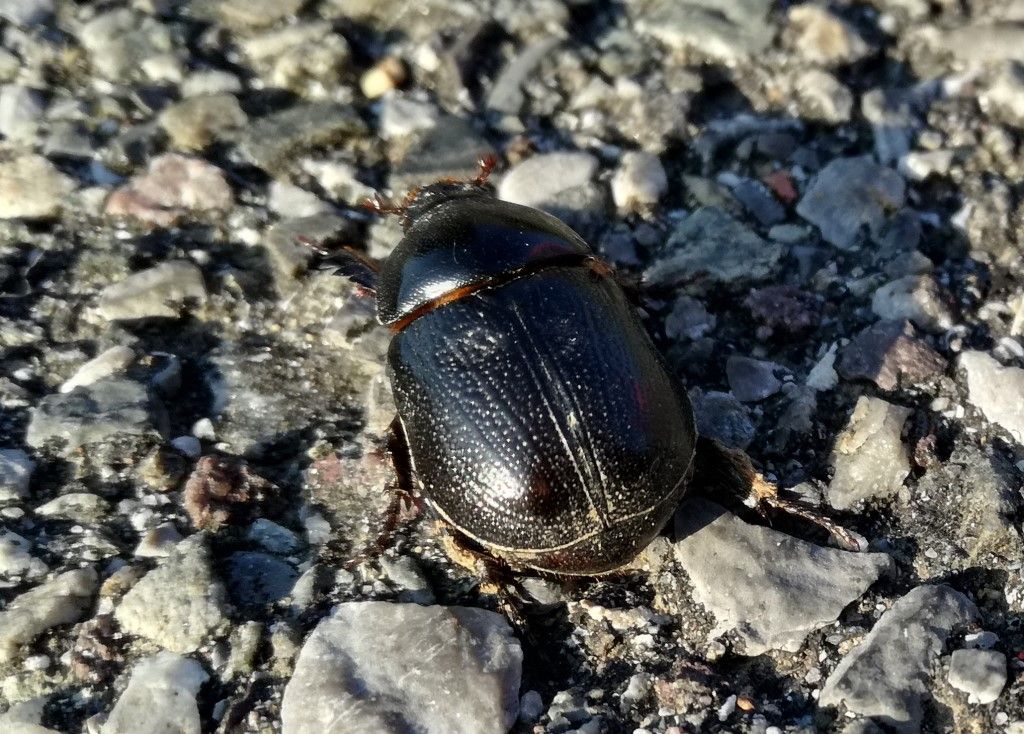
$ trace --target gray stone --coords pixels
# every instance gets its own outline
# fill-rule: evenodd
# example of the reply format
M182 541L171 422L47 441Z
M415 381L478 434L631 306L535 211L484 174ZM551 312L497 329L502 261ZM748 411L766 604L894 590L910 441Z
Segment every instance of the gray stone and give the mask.
M839 249L850 250L856 247L861 237L862 228L867 228L872 235L878 235L887 219L887 212L903 205L905 186L903 179L893 170L880 166L867 157L834 159L818 174L797 206L797 213L820 229L824 239Z
M315 193L289 183L278 181L272 181L268 189L267 206L270 211L281 216L304 217L309 217L333 213L334 208L331 204L319 198Z
M271 604L289 595L299 575L293 566L277 557L269 554L256 552L237 552L230 555L227 560L226 573L229 592L235 602L241 606L259 606Z
M34 513L41 517L51 517L69 520L82 524L94 523L106 516L109 511L109 503L98 495L86 492L71 492L59 496L35 508Z
M594 225L602 216L606 203L605 192L593 179L598 169L598 160L588 153L580 152L556 152L533 156L517 164L506 173L498 185L498 197L504 200L547 211L585 234L589 234Z
M0 0L0 18L3 18L16 25L28 28L42 23L53 16L55 4L54 0Z
M109 320L129 320L154 317L177 318L191 306L204 305L207 299L207 293L201 270L189 261L170 261L130 275L124 280L107 286L100 295L97 309L100 315Z
M417 137L410 145L408 150L393 170L388 182L389 188L396 194L407 191L417 186L446 177L465 179L472 178L478 173L480 158L493 152L493 148L467 119L446 115L439 119L436 124Z
M922 181L933 175L943 176L948 173L954 158L954 151L947 149L926 151L911 151L900 158L898 165L899 172L907 178L916 181Z
M118 700L106 721L100 729L100 734L134 734L144 731L180 734L201 734L201 721L196 699L199 689L210 678L199 662L165 651L138 661L133 667L127 687Z
M416 731L425 734L505 734L518 717L522 650L502 616L482 609L373 602L351 602L338 605L316 628L304 644L284 693L281 711L283 734L380 734Z
M999 426L1008 432L1018 444L1024 445L1024 401L1018 398L1024 394L1024 369L1013 367L1004 367L988 354L978 351L966 351L959 358L958 365L966 374L969 402L980 410L988 421ZM1014 395L1014 399L1007 398Z
M953 316L934 277L927 275L907 275L878 288L872 298L872 309L875 314L884 319L895 320L908 320L928 332L940 333L953 326Z
M40 696L12 704L4 714L0 714L0 730L8 734L61 734L55 730L41 726L41 724L45 708L50 696Z
M486 109L510 115L519 115L525 99L522 87L530 78L539 64L556 49L563 40L557 36L538 40L527 45L519 51L502 70L496 79L486 99Z
M844 608L863 594L881 575L894 567L889 558L881 553L853 553L817 546L764 527L748 525L719 506L701 499L695 499L684 504L677 513L676 535L683 539L675 544L675 557L686 572L694 588L694 597L714 616L716 624L709 634L709 640L733 630L742 645L742 654L753 656L775 649L797 652L808 634L835 621Z
M953 54L957 59L974 66L1003 61L1021 61L1021 50L1024 46L1024 29L1019 22L984 20L958 26L945 31L938 40L941 48Z
M651 35L672 48L693 48L713 58L731 62L762 51L771 43L776 29L768 20L771 3L766 0L635 0L628 4L639 31Z
M994 702L1000 695L1007 681L1007 669L1006 658L1003 653L991 650L963 649L953 652L950 658L948 676L949 683L955 688L969 694L969 703L986 704Z
M185 78L180 86L180 90L183 97L210 96L224 94L237 94L243 90L242 84L237 75L227 71L218 69L195 70Z
M325 21L293 23L244 40L241 45L243 51L263 78L267 86L295 91L300 94L338 86L350 65L351 49L345 37L335 31L331 24Z
M752 441L755 435L755 427L751 421L746 407L735 398L732 394L712 391L704 392L695 389L690 391L689 396L693 406L699 435L715 439L730 447L742 449L747 447Z
M667 337L674 340L683 338L693 340L699 339L709 332L714 330L717 321L714 315L710 314L701 301L684 295L677 298L671 311L665 319L665 332Z
M905 89L879 88L863 93L861 100L861 111L872 127L876 158L885 166L896 162L909 152L914 135L920 124L912 108L911 92Z
M0 85L0 133L9 140L23 142L34 142L45 109L45 105L42 95L37 91L21 85L13 84Z
M91 606L98 582L98 576L94 569L88 567L63 573L41 585L19 595L0 614L0 663L10 662L18 656L22 645L28 644L52 627L78 621Z
M912 411L877 398L862 396L857 402L846 429L837 439L830 461L834 469L834 475L826 491L826 498L830 505L838 509L847 509L859 501L875 497L889 497L897 491L910 472L910 463L907 449L901 440L902 427Z
M923 701L929 697L931 672L935 661L942 652L948 637L955 628L966 625L978 617L977 609L966 596L945 585L918 587L899 599L879 620L864 640L843 658L823 686L818 704L825 707L845 706L849 712L872 717L885 726L904 732L919 732L923 715Z
M786 32L793 50L807 60L814 63L833 64L847 64L861 59L870 53L871 49L857 31L822 5L807 3L788 8L788 25Z
M78 387L91 385L100 380L114 376L122 372L135 361L136 355L132 348L125 346L114 346L101 353L94 358L86 362L67 380L60 386L59 391L63 393L69 393Z
M145 172L114 191L107 199L104 210L109 217L129 217L145 224L162 227L170 227L197 214L227 211L234 206L234 195L222 170L203 160L174 153L168 153L152 159Z
M225 596L222 584L215 579L211 566L211 556L204 534L196 534L178 543L173 552L156 568L148 573L127 592L115 610L115 617L125 632L143 637L172 652L187 653L197 649L226 623Z
M141 558L165 558L171 554L178 543L184 538L173 523L166 522L149 529L144 533L134 551L135 556Z
M244 126L248 121L248 117L241 108L236 97L229 93L221 93L188 97L182 101L168 106L159 114L159 122L170 138L173 147L179 150L190 151L201 151L233 131Z
M264 349L249 349L237 344L226 344L209 354L208 366L202 375L213 396L212 414L215 418L217 439L230 446L234 453L258 456L283 438L308 429L318 418L342 412L340 397L351 392L353 376L343 369L338 369L338 350L311 351L293 349L279 344L269 360Z
M378 127L380 135L386 140L399 139L429 130L437 125L440 113L436 105L430 102L416 99L398 92L383 96L378 105Z
M726 365L726 374L732 394L741 402L756 402L767 398L777 393L781 386L781 382L775 375L775 370L777 366L773 363L737 355L733 355L728 358Z
M163 406L151 396L145 386L135 381L123 379L105 379L88 386L80 387L67 394L48 394L33 411L28 428L26 442L34 448L40 448L52 441L61 442L66 453L86 444L103 442L118 436L146 436L158 438L167 431L167 417Z
M642 211L655 206L668 189L666 173L659 158L651 153L632 151L624 154L611 181L612 200L619 209L629 211Z
M868 379L884 390L895 390L899 384L910 385L918 383L943 372L947 365L946 360L924 341L916 337L914 329L908 321L879 321L858 334L842 349L838 369L845 379Z
M302 547L302 542L294 532L274 522L264 518L258 518L246 529L246 538L251 542L255 543L268 552L283 555L294 553Z
M32 544L23 537L13 532L0 529L0 578L20 577L35 578L45 575L49 569L45 563L31 554Z
M768 226L782 222L786 216L785 210L763 183L750 179L744 178L731 187L732 194L743 206L761 225Z
M16 501L27 496L32 474L35 470L36 464L23 449L0 449L0 502Z
M60 172L51 162L39 155L29 154L0 162L0 219L19 219L42 220L55 218L69 195L75 187L73 180Z
M838 124L850 121L854 103L853 93L833 75L819 69L809 69L800 73L794 81L794 88L803 118L833 124Z
M115 82L138 78L147 62L171 54L175 54L175 46L171 29L153 18L126 8L101 13L81 27L78 38L89 53L95 70L104 77Z
M270 26L300 11L306 0L199 0L196 4L195 12L208 19L219 22L232 29L240 31Z
M324 101L299 105L258 119L251 123L241 138L240 147L256 165L275 175L284 175L295 160L303 154L341 142L353 136L366 133L366 125L352 106Z
M777 271L785 250L781 244L764 240L721 209L714 207L705 207L698 210L676 227L667 244L667 254L648 268L644 274L644 281L654 286L668 286L692 281L697 289L710 289L717 286L738 288L772 277Z
M981 90L978 96L980 105L990 114L994 114L1016 125L1024 124L1024 69L1017 63L1002 63L992 75L986 87Z

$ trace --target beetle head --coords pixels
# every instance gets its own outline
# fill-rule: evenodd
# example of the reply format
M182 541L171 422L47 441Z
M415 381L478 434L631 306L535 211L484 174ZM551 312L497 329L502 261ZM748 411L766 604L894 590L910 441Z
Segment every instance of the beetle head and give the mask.
M477 176L468 180L452 178L443 178L429 185L415 187L408 192L401 203L396 204L377 194L363 202L363 206L378 214L396 214L402 217L403 228L407 230L413 222L434 206L453 199L489 195L493 193L493 189L487 181L497 162L497 157L491 153L478 159L479 170Z

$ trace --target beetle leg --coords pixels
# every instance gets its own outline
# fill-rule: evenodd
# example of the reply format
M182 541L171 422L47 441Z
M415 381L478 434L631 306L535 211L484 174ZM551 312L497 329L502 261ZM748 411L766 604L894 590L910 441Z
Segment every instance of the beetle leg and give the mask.
M523 634L527 629L526 620L520 604L524 592L516 580L507 564L468 545L460 534L445 522L439 520L437 524L438 534L448 556L457 564L468 570L480 580L479 589L481 593L495 596L499 607L517 631Z
M712 500L721 499L720 492L725 491L766 517L768 509L805 520L827 531L839 547L856 552L864 548L864 539L811 508L779 497L777 486L768 480L756 470L749 456L743 451L726 447L714 439L699 437L698 442L697 457L692 485L697 490L704 489Z
M407 522L420 514L422 504L415 492L410 464L408 460L407 448L399 419L395 417L387 431L386 450L395 472L394 483L387 486L392 495L384 515L378 536L361 551L344 564L344 568L350 571L367 561L379 556L393 544L398 530Z

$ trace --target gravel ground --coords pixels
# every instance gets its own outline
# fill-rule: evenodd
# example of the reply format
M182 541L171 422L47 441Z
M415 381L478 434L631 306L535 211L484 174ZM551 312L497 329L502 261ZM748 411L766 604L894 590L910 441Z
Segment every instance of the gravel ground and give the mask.
M0 0L0 712L2 732L615 732L1024 732L1024 546L1020 536L1024 463L1024 155L1024 3L1014 0L881 0L793 3L758 0L143 0ZM641 283L648 329L693 400L701 432L744 450L794 498L818 507L867 540L861 554L831 548L815 528L778 518L772 526L735 502L690 499L628 574L585 583L528 579L527 630L513 631L475 578L446 557L430 516L409 524L384 556L342 569L376 534L388 502L389 470L379 445L394 408L382 369L388 335L373 325L373 303L343 279L315 269L297 238L356 246L383 257L402 235L397 221L369 216L359 201L447 176L469 176L480 153L498 154L497 195L557 213L632 281Z

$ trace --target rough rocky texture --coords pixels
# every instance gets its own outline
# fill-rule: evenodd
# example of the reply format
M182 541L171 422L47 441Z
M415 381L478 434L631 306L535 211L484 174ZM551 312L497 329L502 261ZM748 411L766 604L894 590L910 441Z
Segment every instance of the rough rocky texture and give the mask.
M33 412L26 438L28 445L38 448L51 444L61 445L66 453L86 444L97 443L119 436L157 437L166 432L166 415L163 407L149 392L146 386L132 380L111 378L98 381L90 385L78 387L68 393L55 393L44 398Z
M202 731L200 716L195 699L202 685L210 678L198 662L170 652L162 652L150 657L142 659L134 666L127 686L101 728L101 734L132 734L143 730L167 732L178 734L198 734Z
M857 335L841 352L838 369L845 378L870 380L883 390L894 390L899 383L913 384L943 372L947 365L945 359L924 341L916 337L913 326L906 321L880 321Z
M0 162L0 219L25 219L34 220L49 219L56 216L65 202L65 197L75 188L72 179L61 173L49 160L37 155L24 155Z
M1009 397L1024 394L1024 369L1017 367L1004 367L989 355L976 351L968 351L961 355L958 361L958 366L965 371L967 377L968 395L970 402L982 412L986 419L1006 430L1016 442L1024 444L1024 403Z
M8 662L20 654L22 646L27 644L52 627L78 621L92 605L97 583L98 575L93 568L89 567L63 573L37 587L18 595L5 610L0 613L0 662Z
M766 241L719 208L708 207L697 210L675 229L667 243L668 255L648 269L644 275L645 281L656 288L691 281L711 287L720 286L733 287L767 279L776 271L784 250L778 243Z
M1024 368L1024 261L1021 257L1024 83L1020 2L685 0L103 0L0 0L0 610L38 589L33 609L62 604L43 580L90 566L99 589L76 622L46 628L0 667L1 726L96 734L139 663L182 632L193 607L199 620L187 654L211 679L183 700L205 728L250 734L281 731L281 699L305 640L335 604L393 601L498 610L497 600L448 550L430 511L395 495L387 432L396 411L384 367L392 333L375 325L373 295L320 267L314 245L387 256L402 237L402 217L371 214L359 202L378 193L398 204L409 190L443 177L474 178L481 153L498 157L490 182L561 216L609 262L672 376L692 399L700 434L746 450L755 468L807 511L823 512L894 562L889 575L864 589L850 587L818 618L785 635L786 619L750 615L789 647L746 658L742 630L708 637L718 622L676 559L666 529L624 574L571 583L514 574L525 590L522 681L515 734L611 734L880 732L881 724L818 706L823 683L896 600L923 583L946 583L977 602L981 619L951 646L1004 652L1008 679L993 703L981 705L949 683L949 656L931 657L920 730L1022 734L1024 721L1018 651L1024 650L1024 560L1017 374ZM725 493L701 454L690 486L781 541L767 556L828 538L815 524ZM168 569L197 536L206 539L196 590ZM790 593L785 567L741 581L771 600ZM380 624L407 671L417 667L398 630ZM894 405L847 424L860 397ZM553 418L584 432L583 410L562 411L553 397ZM124 605L153 638L124 629L115 611ZM425 681L424 699L448 701L442 676ZM927 623L931 608L920 606L906 627ZM383 550L375 544L391 518L398 521ZM702 594L740 593L705 583Z
M887 218L887 211L901 206L905 193L905 185L901 177L890 169L882 167L866 157L837 159L831 162L818 174L797 206L798 215L820 228L823 239L841 250L849 250L858 244L863 227L874 237L879 233ZM844 206L835 206L840 200Z
M101 293L97 308L102 317L112 320L124 320L155 317L178 317L186 306L200 306L206 302L207 294L201 271L193 264L183 261L173 261L131 275L123 281L110 285Z
M849 711L874 718L885 726L908 732L919 730L923 715L923 703L928 694L932 668L952 632L974 620L978 613L973 603L962 594L945 585L918 587L899 599L881 618L861 643L848 653L825 682L819 700L821 706L841 706Z
M105 213L115 217L130 217L148 224L165 227L171 226L195 213L223 211L230 209L233 202L233 193L222 172L214 166L201 160L169 153L152 160L146 172L112 193L106 202Z
M965 650L956 650L950 657L948 677L951 686L969 694L969 703L989 704L996 700L1007 682L1006 658L1003 653L992 650Z
M518 696L522 653L505 620L492 612L469 608L364 602L339 605L318 625L303 646L282 701L282 732L289 734L417 730L425 733L506 733L518 715ZM434 683L444 679L446 694L438 697Z
M862 500L879 496L884 497L892 494L901 486L910 469L908 452L901 440L901 429L912 411L877 398L861 397L855 406L846 429L836 440L832 461L834 473L826 494L829 503L838 509L847 509Z
M767 528L749 525L715 504L701 500L692 500L677 511L676 534L684 539L675 544L675 558L686 572L694 588L694 597L715 617L715 625L708 634L713 638L731 630L740 642L743 655L758 655L770 649L797 651L809 633L834 621L846 606L856 599L893 564L883 553L858 554L812 545Z
M224 605L224 589L222 583L214 577L210 562L210 553L205 536L195 535L177 544L173 552L156 568L145 575L122 599L115 610L115 617L125 632L143 637L172 652L187 653L195 650L226 621Z

